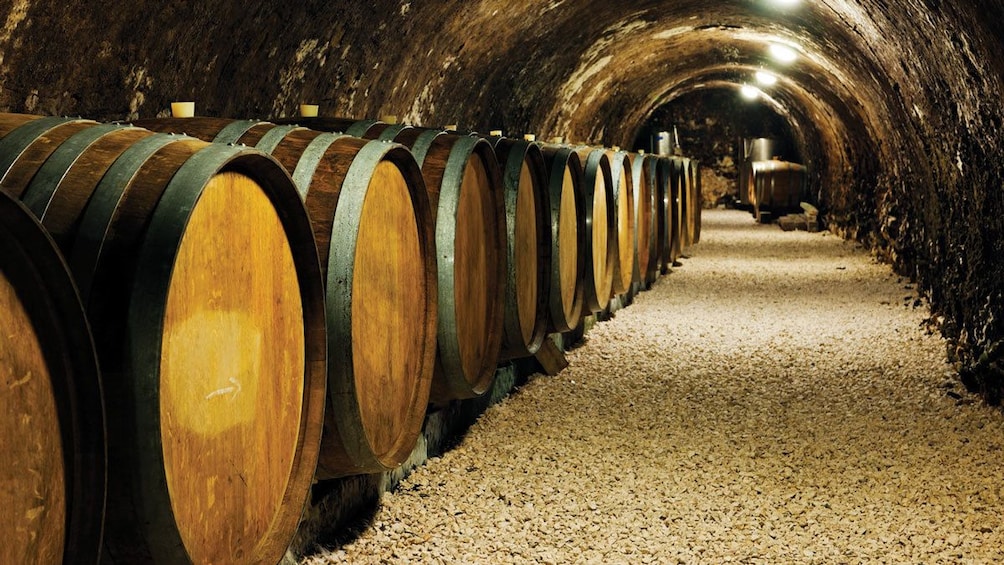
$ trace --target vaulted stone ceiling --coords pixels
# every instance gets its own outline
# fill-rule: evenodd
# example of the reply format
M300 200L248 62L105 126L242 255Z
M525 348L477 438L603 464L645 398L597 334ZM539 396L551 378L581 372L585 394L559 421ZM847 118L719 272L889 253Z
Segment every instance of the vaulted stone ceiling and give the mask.
M833 227L869 245L921 283L957 344L962 363L974 372L973 382L990 390L1001 386L993 356L976 361L1004 338L1004 243L1001 92L1004 75L1004 3L993 0L802 0L787 8L768 0L589 0L301 1L224 0L157 2L6 0L0 5L0 110L49 114L79 114L100 119L129 119L163 114L172 99L194 99L203 114L237 117L266 117L292 114L299 101L319 101L325 114L369 118L389 114L423 125L459 124L462 129L537 133L539 137L563 136L570 141L628 145L651 112L684 93L714 88L739 88L760 68L772 69L780 81L764 90L772 106L795 126L802 154L813 169L813 190ZM797 52L796 61L782 66L767 54L770 43L786 44Z

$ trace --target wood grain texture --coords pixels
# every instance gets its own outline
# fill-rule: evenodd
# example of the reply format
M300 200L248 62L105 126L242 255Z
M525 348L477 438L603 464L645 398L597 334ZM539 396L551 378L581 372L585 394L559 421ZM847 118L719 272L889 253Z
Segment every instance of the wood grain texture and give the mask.
M613 182L612 188L616 210L616 236L615 247L617 256L615 264L612 291L616 296L630 292L636 258L635 243L635 229L634 190L631 173L630 162L626 153L622 152L609 152L608 156L611 163L611 171Z
M32 143L25 148L18 158L3 174L0 180L6 187L19 187L26 188L45 161L60 144L75 134L85 129L97 125L97 123L89 120L74 120L50 129L44 137L35 138ZM16 190L12 193L18 197L22 195Z
M42 116L28 114L8 113L0 113L0 138L5 137L13 130L28 122L40 119Z
M600 312L608 306L612 291L615 265L617 257L615 248L616 238L616 208L611 187L612 183L610 161L603 149L582 148L577 151L583 162L583 184L585 188L587 239L589 246L587 255L585 295L585 305L591 312Z
M801 200L803 189L806 179L806 170L803 165L777 160L750 162L750 172L749 176L752 189L751 201L754 207L754 215L759 217L761 208L767 211L797 209ZM694 216L695 238L699 238L698 218Z
M106 539L112 560L132 562L166 561L188 562L196 555L213 555L216 562L277 561L292 536L316 466L324 398L325 341L320 274L308 219L289 177L274 160L246 148L207 144L189 137L139 133L133 128L71 124L80 129L65 136L66 125L46 131L31 145L45 148L18 156L27 172L29 154L39 175L21 174L15 178L50 196L42 218L59 227L97 335L96 344L108 378L110 482ZM227 176L238 170L268 196L257 198L258 207L270 210L296 266L293 278L275 274L272 259L250 253L258 236L268 229L218 211L201 229L202 246L191 244L206 263L236 255L245 262L219 272L194 264L187 276L191 294L207 301L200 317L166 329L157 317L166 302L176 255L169 236L181 237L204 189L210 188L220 210L230 203L239 212L247 202L228 200L244 191ZM179 373L190 379L217 375L219 366L233 361L248 372L246 383L234 374L246 392L267 391L277 376L301 392L295 399L274 397L296 418L293 436L279 434L269 448L237 443L248 437L230 435L226 418L254 422L260 438L273 432L255 420L254 406L235 403L225 415L205 420L207 413L186 402L196 387L169 387ZM271 334L263 334L261 347L291 359L289 376L255 360L246 344L256 339L244 333L241 317L228 312L214 284L265 284L265 293L239 292L233 295L243 301L255 296L262 311L277 312L275 286L286 285L284 292L300 297L299 316L292 324L300 334L299 349L288 350L289 343L273 344ZM229 449L284 462L264 483L239 468L230 475L215 474L200 458ZM198 436L205 443L166 465L162 448L183 435L178 429L202 425L221 433ZM156 400L162 392L183 407L177 410L181 428L160 429L160 417L175 417ZM222 485L239 481L250 476L257 498L234 494ZM192 352L215 339L228 343L198 356ZM209 498L176 499L173 489L189 497L190 491L210 494ZM243 512L255 525L246 527L232 516ZM229 246L229 230L246 239ZM161 360L161 339L166 335L167 358ZM221 498L213 499L215 488L224 488ZM160 361L168 362L162 383ZM214 516L235 530L213 523ZM243 464L230 456L227 463ZM241 535L219 537L239 530ZM277 410L264 410L271 418Z
M551 234L551 273L548 294L548 332L566 332L577 326L583 310L585 279L584 275L587 247L585 239L586 230L584 192L581 186L582 167L576 152L571 147L556 145L543 145L542 150L545 166L548 171L548 185Z
M422 218L412 205L413 186L393 162L383 161L375 168L362 208L353 270L352 337L353 360L362 430L374 453L378 454L386 468L399 464L414 446L428 400L431 381L431 355L435 324L430 324L429 317L435 315L434 309L427 307L436 293L429 275L431 242L419 224Z
M438 292L437 360L431 395L432 402L440 404L456 399L477 397L487 391L493 382L500 351L503 328L503 295L506 270L504 205L501 176L494 152L486 140L471 137L446 134L435 130L403 129L394 140L409 145L421 167L435 221Z
M672 188L673 178L672 163L668 158L660 156L656 158L656 231L655 235L656 239L655 250L656 248L655 268L658 274L664 274L672 262L671 256L672 250L672 209L673 201Z
M630 153L635 201L635 262L633 268L634 282L641 284L644 289L654 282L657 275L657 268L653 263L655 252L656 222L656 160L655 156Z
M320 474L330 477L393 469L406 459L418 439L431 385L437 316L433 229L428 199L418 165L401 145L297 130L275 149L282 161L300 160L295 164L298 177L308 157L315 160L305 196L326 275L327 312L331 358L329 366L330 409L322 449ZM317 143L328 144L322 153L309 157ZM399 358L380 356L390 352L401 353ZM294 139L315 136L308 144Z
M518 315L523 343L528 345L532 344L538 317L538 302L539 286L538 265L544 259L539 256L538 243L539 226L535 196L540 189L530 171L529 165L525 162L521 165L517 191L514 266L516 286L519 290L518 297Z
M271 562L279 560L295 531L316 465L325 394L323 314L320 275L307 217L287 174L275 161L249 148L203 143L172 175L148 221L135 261L135 278L129 292L127 374L131 382L127 391L136 404L134 449L141 497L138 501L150 554L142 560L242 563ZM124 559L129 552L120 536L116 545Z
M79 298L62 257L31 212L5 194L0 193L0 389L0 442L5 456L0 464L0 529L9 537L0 547L0 560L4 563L39 563L94 564L98 558L104 509L106 451L100 377L90 332Z
M273 121L277 124L297 124L313 130L324 132L336 132L367 139L375 139L387 124L376 120L361 120L349 118L319 116L321 117L298 117L280 118Z
M4 563L62 563L65 539L67 471L64 467L60 425L52 379L43 353L41 340L10 281L0 271L0 388L0 448L4 454L4 463L0 465L0 531L6 532L8 539L0 547L0 560Z
M583 198L576 198L576 193L581 191L573 179L573 170L568 166L562 171L557 223L557 236L559 252L559 294L561 306L569 330L577 324L576 310L581 311L581 296L584 286L582 282L584 259L587 247L583 245L585 226L576 219L584 215Z
M37 177L23 195L24 202L29 203L37 197L39 205L31 207L62 250L68 254L75 238L82 213L96 186L92 179L101 178L121 154L138 141L154 134L149 131L139 128L122 128L107 133L79 151L60 174L42 182ZM46 167L52 162L47 159Z
M498 301L499 296L489 296L486 290L493 271L489 262L491 252L500 253L500 249L489 249L498 243L486 237L485 226L490 225L493 211L490 200L492 187L484 163L476 157L467 163L464 170L456 216L454 267L454 292L456 306L457 332L462 368L465 375L476 376L481 372L485 357L489 354L489 339L490 329L487 325L490 318L489 305Z
M436 287L432 219L424 183L418 165L404 146L266 122L245 123L246 128L230 119L201 119L199 135L213 140L229 130L238 142L267 150L291 173L308 210L326 284L330 358L328 366L329 400L318 477L329 478L394 469L406 459L417 441L428 400L434 360L436 321ZM141 123L160 131L177 131L187 120L148 120ZM323 119L311 122L320 126L337 124Z
M523 140L496 138L488 141L495 144L495 152L502 170L505 203L508 271L506 275L503 343L500 356L503 360L529 357L539 348L545 337L547 321L547 296L551 274L551 233L550 200L547 185L547 173L541 151L537 144Z
M271 202L254 180L242 174L229 172L216 175L205 188L191 216L176 257L165 311L160 377L160 404L165 470L174 514L190 558L197 563L250 562L256 542L265 537L282 503L298 446L305 370L304 323L296 270L286 233ZM220 238L219 225L228 225L226 238Z

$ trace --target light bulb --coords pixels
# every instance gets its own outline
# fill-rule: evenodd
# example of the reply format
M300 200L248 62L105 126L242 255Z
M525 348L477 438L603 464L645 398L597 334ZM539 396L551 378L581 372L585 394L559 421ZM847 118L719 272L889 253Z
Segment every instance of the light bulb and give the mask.
M755 77L758 83L765 86L771 86L775 84L778 80L776 76L768 72L764 71L758 71L755 73Z
M772 57L776 60L783 63L789 63L794 62L797 58L797 52L793 49L784 45L774 43L769 46L769 51Z
M758 98L760 94L760 90L753 86L747 84L743 84L740 90L742 96L747 99L752 100Z

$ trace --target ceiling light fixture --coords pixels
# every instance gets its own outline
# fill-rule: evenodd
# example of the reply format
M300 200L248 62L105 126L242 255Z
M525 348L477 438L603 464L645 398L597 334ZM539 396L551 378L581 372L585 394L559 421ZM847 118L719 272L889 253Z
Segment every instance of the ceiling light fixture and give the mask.
M777 76L768 72L764 71L758 71L755 73L755 77L758 83L765 86L772 86L777 83Z
M743 84L740 89L741 95L745 98L749 100L755 100L760 96L761 92L758 88L747 84Z
M779 62L784 63L789 63L794 62L797 58L797 52L791 48L782 44L772 43L769 47L770 55Z

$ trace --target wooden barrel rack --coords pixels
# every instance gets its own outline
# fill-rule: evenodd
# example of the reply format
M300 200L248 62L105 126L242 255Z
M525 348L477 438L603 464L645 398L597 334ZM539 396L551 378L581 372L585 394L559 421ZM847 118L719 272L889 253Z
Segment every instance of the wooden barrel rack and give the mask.
M17 391L0 399L0 436L10 464L0 465L0 477L19 488L0 492L0 524L15 537L0 549L1 562L276 563L292 541L314 480L395 471L413 455L429 406L439 407L491 391L499 363L529 357L563 368L558 333L579 338L591 314L605 315L650 287L701 239L700 167L696 160L442 131L375 120L300 118L273 122L202 117L105 124L82 118L0 114L0 371ZM781 206L805 168L752 164L750 200ZM19 415L32 413L30 430Z

